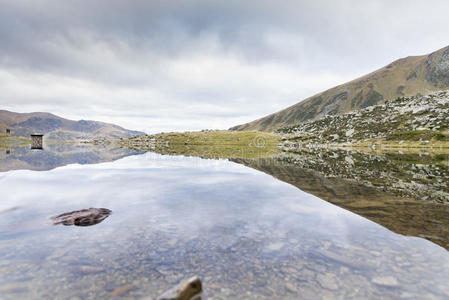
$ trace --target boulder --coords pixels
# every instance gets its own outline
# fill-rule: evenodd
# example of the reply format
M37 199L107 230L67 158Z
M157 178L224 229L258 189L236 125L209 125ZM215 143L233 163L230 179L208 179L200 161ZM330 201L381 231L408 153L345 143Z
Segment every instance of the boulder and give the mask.
M202 284L200 280L196 275L187 280L180 283L169 290L165 292L156 299L159 300L191 300L195 299L200 300L202 291Z

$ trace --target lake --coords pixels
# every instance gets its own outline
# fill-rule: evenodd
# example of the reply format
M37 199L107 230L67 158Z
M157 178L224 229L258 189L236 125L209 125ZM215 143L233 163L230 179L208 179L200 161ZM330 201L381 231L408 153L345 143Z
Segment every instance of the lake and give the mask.
M431 160L425 155L402 160L390 155L384 165L374 154L368 154L377 164L367 165L365 154L351 154L349 160L338 151L331 151L334 162L344 161L353 167L340 169L328 161L324 165L331 166L332 175L321 169L322 159L313 164L306 154L297 153L295 158L285 155L277 159L211 159L136 152L118 148L66 147L32 151L25 148L15 149L0 156L0 227L0 299L97 299L101 298L152 299L182 280L198 274L203 283L204 299L418 299L444 299L449 297L449 254L447 250L449 210L443 200L446 194L446 157ZM54 225L51 217L65 213L88 208L106 208L112 213L92 226L74 226ZM401 170L415 170L410 180L403 173L391 175L387 168L393 162L399 164ZM423 182L417 177L424 165L427 175L433 167L440 176L432 175ZM421 187L415 191L408 181L417 182ZM396 175L401 179L401 185L392 184ZM364 162L359 173L357 158Z

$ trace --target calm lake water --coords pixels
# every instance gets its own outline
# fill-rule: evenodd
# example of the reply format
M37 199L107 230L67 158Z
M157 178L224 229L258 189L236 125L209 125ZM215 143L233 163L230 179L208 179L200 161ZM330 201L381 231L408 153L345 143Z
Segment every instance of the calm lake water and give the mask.
M396 233L368 219L321 199L294 186L300 179L283 178L286 168L277 171L266 161L243 161L209 160L193 157L171 156L149 153L142 154L116 149L103 149L107 154L97 153L97 161L111 161L94 164L90 151L80 150L70 157L47 151L29 153L23 149L1 157L0 164L8 165L0 175L0 299L94 299L114 297L132 299L152 299L181 280L197 275L202 279L205 299L389 299L393 298L416 299L444 299L449 297L449 252L429 239ZM92 227L53 225L50 217L90 207L111 209L111 215ZM31 171L38 160L43 164L48 159L53 165L45 171ZM332 185L323 183L318 190ZM19 159L28 155L34 158ZM28 164L20 168L24 160Z

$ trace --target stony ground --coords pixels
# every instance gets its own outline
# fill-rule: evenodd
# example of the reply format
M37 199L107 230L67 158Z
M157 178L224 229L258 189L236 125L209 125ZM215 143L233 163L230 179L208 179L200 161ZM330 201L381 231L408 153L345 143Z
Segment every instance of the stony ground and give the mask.
M449 118L449 91L441 91L424 96L402 97L381 105L374 105L361 110L341 115L330 115L318 120L287 127L280 128L277 132L284 135L283 140L287 143L320 144L355 144L367 142L394 143L405 145L431 145L445 147L449 146L449 134L448 130Z

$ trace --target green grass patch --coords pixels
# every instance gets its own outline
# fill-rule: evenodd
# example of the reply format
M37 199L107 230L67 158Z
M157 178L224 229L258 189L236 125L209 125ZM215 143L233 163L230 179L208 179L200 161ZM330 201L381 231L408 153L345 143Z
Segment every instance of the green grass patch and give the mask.
M167 133L156 134L153 137L158 141L168 142L170 144L207 145L229 145L252 146L259 147L278 144L280 140L279 136L264 132L244 131L202 131L200 132Z
M449 137L443 133L429 130L416 130L412 131L397 131L388 136L386 140L392 141L390 140L402 140L413 141L426 140L449 141Z

